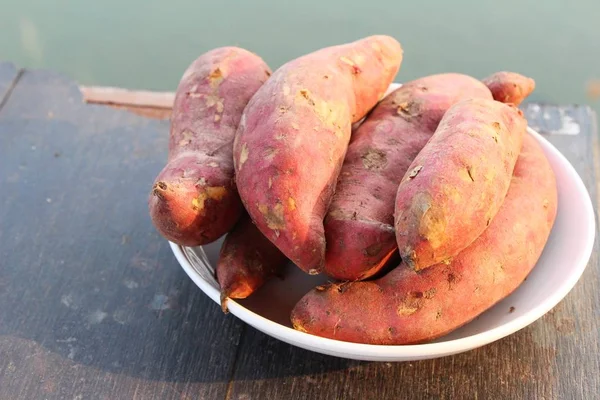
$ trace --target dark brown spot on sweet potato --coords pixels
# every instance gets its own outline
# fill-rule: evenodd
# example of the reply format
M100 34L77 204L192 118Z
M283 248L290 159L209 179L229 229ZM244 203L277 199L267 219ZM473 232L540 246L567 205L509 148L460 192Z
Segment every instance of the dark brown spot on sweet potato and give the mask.
M447 277L447 281L449 286L449 290L453 290L454 286L454 285L457 281L457 279L456 275L452 273L448 273Z
M311 106L315 106L315 103L313 99L311 98L309 93L308 90L304 89L303 89L301 90L300 91L300 95L307 100L307 101Z
M472 176L472 171L471 167L468 167L466 168L467 172L468 175L471 180L472 181L474 182L475 181L473 175Z
M515 307L513 306L512 305L509 309L509 313L513 313L515 311Z
M376 243L369 246L365 249L365 254L370 257L376 256L377 255L381 252L382 248L382 244L380 243Z

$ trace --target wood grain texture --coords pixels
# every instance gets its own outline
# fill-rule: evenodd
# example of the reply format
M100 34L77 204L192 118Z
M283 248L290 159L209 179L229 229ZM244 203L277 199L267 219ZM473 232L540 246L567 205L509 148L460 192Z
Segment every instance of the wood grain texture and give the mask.
M479 349L447 358L407 363L375 363L344 360L312 353L275 340L249 327L242 340L229 399L433 399L595 399L600 392L599 340L600 322L600 276L597 243L588 268L574 290L556 307L544 317L528 327L508 337ZM597 193L591 141L597 133L594 113L588 107L560 107L529 104L524 106L530 125L541 132L566 155L584 181L593 200Z
M594 399L600 392L599 339L600 275L597 245L585 275L565 300L539 321L507 338L474 351L440 359L408 363L375 363L344 360L302 350L271 338L225 314L201 292L181 270L165 242L157 235L147 215L146 198L151 182L166 160L168 121L151 120L119 109L84 103L76 83L48 71L25 71L0 110L0 255L0 400L27 399L457 399ZM585 182L593 199L598 197L592 151L597 128L594 113L588 108L530 104L523 106L531 125L542 132L569 158ZM17 75L17 70L0 63L0 99Z
M54 73L43 71L25 71L0 113L0 239L0 399L216 399L225 397L242 325L231 316L225 316L192 282L182 271L165 241L155 231L148 216L146 200L154 177L167 157L168 122L148 120L124 111L84 103L76 84Z

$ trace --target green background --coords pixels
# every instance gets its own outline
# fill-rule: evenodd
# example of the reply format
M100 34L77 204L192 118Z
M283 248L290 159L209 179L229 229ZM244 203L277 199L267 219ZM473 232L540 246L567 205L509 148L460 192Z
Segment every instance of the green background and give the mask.
M343 1L339 0L269 1L204 1L106 0L102 1L74 0L3 0L0 9L0 60L15 62L18 66L51 68L65 73L81 83L153 90L174 90L183 71L196 56L212 48L224 45L238 45L258 53L274 68L290 59L324 46L351 41L372 34L381 33L395 36L404 46L404 62L396 80L405 81L428 74L453 71L483 77L497 70L513 70L533 77L538 85L532 100L559 103L585 103L600 109L599 102L586 94L587 83L600 77L600 0L494 1L459 0L449 1Z

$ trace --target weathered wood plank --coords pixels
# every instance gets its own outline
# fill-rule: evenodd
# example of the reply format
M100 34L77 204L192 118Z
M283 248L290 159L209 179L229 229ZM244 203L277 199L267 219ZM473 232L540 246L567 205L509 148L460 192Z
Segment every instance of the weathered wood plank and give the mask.
M374 363L350 361L320 355L296 348L271 338L251 328L247 329L241 345L229 398L234 399L444 399L468 398L501 399L583 399L596 398L600 392L599 360L600 302L600 275L597 243L592 258L584 275L573 291L554 310L532 325L502 340L473 351L445 358L409 363ZM532 126L546 133L546 137L565 154L584 180L592 199L596 199L596 183L592 151L592 139L596 132L595 114L587 107L559 107L530 104L524 108Z
M84 103L77 85L58 75L45 71L25 71L0 113L0 316L0 399L216 399L225 397L242 325L231 316L225 316L184 274L164 240L153 229L147 213L147 195L153 179L166 159L169 122L148 120L124 111Z
M4 62L0 62L0 108L1 108L10 89L14 83L17 77L19 72L16 68L12 63Z

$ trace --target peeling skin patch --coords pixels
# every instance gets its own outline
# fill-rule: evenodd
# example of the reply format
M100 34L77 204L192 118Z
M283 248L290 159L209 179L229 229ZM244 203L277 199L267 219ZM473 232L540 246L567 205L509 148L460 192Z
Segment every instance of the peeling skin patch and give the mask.
M179 142L179 146L182 147L187 145L190 144L193 138L193 133L188 130L186 130L182 132L182 138Z
M340 60L344 63L351 66L355 66L355 63L350 59L346 57L341 57Z
M271 210L267 205L263 204L259 204L258 207L259 212L262 214L268 227L273 230L285 230L285 222L283 212L283 206L281 203L277 203Z
M214 94L208 95L205 100L207 109L208 108L215 106L216 106L216 110L218 113L222 113L224 108L224 99L219 97Z
M423 169L423 166L419 165L420 166L417 166L412 170L408 176L409 179L412 179L417 176L419 172Z
M214 122L219 122L221 120L221 116L219 114L215 114L214 118Z
M227 194L227 190L225 187L221 186L218 186L214 187L207 187L205 190L207 194L210 199L218 201L222 200L225 195Z
M219 166L218 163L217 163L213 161L214 162L211 162L207 165L214 168L217 168Z
M202 177L196 182L196 186L206 186L207 182L205 178L203 177Z
M409 316L417 312L421 307L422 303L423 293L419 292L410 292L401 302L397 309L397 314L403 316Z
M264 159L268 161L272 161L277 154L278 152L278 150L274 148L269 148L265 151L264 155Z
M379 150L373 149L369 149L366 153L361 156L362 162L365 169L370 170L379 170L383 168L387 163L387 158L385 152Z
M292 128L296 130L299 130L300 128L298 123L294 122L292 122L291 125Z
M222 72L220 68L218 67L210 73L208 78L209 78L210 85L213 90L217 89L221 82L223 81L224 77Z
M243 165L247 160L249 155L249 151L246 143L244 143L241 150L239 160L239 169L241 169Z
M288 199L288 209L292 211L296 209L296 203L294 198L290 197Z
M268 182L268 187L269 189L273 186L272 185L273 182L271 177L269 177Z
M325 126L334 130L336 135L340 138L344 136L343 128L339 121L343 121L350 120L348 106L340 102L327 102L315 97L306 89L301 89L298 93L297 99L303 103L308 102L309 106L313 107L314 112L316 113L319 119ZM318 131L320 127L316 126L312 128L316 131Z
M227 188L220 186L215 187L205 187L204 192L200 193L198 197L192 199L192 208L200 213L204 208L204 204L207 199L218 201L222 200L227 193Z
M432 248L435 249L441 245L446 238L445 236L446 224L445 217L443 213L440 209L429 206L421 218L419 229L419 233L422 237L426 238Z
M283 88L283 92L284 96L288 96L290 94L290 90L291 91L289 86L288 85L284 85Z

